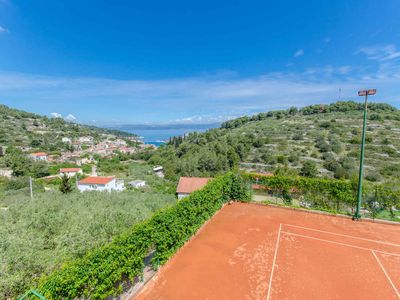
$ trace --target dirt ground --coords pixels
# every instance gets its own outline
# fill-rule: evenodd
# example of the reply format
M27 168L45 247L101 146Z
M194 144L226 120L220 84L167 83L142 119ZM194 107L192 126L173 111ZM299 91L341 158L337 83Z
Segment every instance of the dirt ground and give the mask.
M400 225L395 225L367 222L355 222L350 219L268 206L254 204L234 203L223 208L204 226L200 232L177 253L145 286L134 299L287 299L400 299Z

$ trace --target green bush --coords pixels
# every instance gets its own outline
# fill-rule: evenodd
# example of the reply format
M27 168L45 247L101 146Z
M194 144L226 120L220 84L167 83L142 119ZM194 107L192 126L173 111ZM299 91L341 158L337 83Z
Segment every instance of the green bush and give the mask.
M283 198L285 203L287 203L289 199L302 197L310 203L312 207L324 209L340 211L341 206L353 207L355 203L355 191L354 187L350 181L301 177L283 176L274 176L270 177L264 176L260 176L256 174L247 174L243 176L250 181L257 181L258 183L267 187L271 193L279 195Z
M303 165L300 171L300 175L307 177L315 177L318 173L318 171L316 163L313 161L306 161Z
M355 177L353 181L348 180L326 179L289 176L262 176L252 173L243 175L246 180L263 185L272 193L282 198L287 205L288 199L295 198L302 199L309 204L308 207L336 212L347 213L353 212L356 204L357 178ZM400 209L400 191L398 188L398 184L394 183L374 184L365 182L363 186L363 199L369 199L374 198L375 206L379 207L388 211L393 221L395 215L394 211ZM364 208L368 209L368 201L363 202ZM372 211L370 216L374 216Z
M0 211L0 299L13 299L28 289L41 275L46 274L63 263L81 257L90 250L111 241L114 237L131 229L133 225L149 218L157 211L162 208L177 202L175 195L157 193L126 191L118 193L89 192L85 193L73 192L65 195L55 190L46 192L40 191L34 184L34 199L30 200L28 187L15 191L6 191L6 197L0 200L0 207L5 206L9 209Z
M151 262L155 267L166 262L215 212L221 208L224 203L231 199L246 201L250 200L250 195L242 179L232 173L228 173L213 180L203 189L180 201L175 205L158 212L149 220L136 225L127 233L121 236L110 243L100 248L92 250L83 257L66 264L61 268L42 278L37 288L47 299L72 299L76 298L105 299L110 296L119 294L123 291L125 283L133 281L141 276L144 268L144 260L151 250L156 250Z

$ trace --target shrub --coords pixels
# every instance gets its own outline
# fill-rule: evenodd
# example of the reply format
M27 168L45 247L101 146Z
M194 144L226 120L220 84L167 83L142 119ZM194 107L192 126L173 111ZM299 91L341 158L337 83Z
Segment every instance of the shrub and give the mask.
M217 210L221 208L224 203L231 199L246 201L250 200L250 194L242 179L232 173L228 173L213 180L204 189L195 192L175 205L160 211L147 221L137 224L127 233L117 238L112 242L97 249L93 249L83 257L69 263L40 280L38 290L49 299L69 299L80 298L105 299L110 296L119 294L123 291L125 282L131 282L140 277L143 272L145 258L151 250L156 250L151 263L156 267L166 262Z
M382 176L377 172L375 172L371 171L373 172L368 172L366 176L365 177L366 179L370 181L375 182L382 180Z
M309 177L314 177L318 174L318 170L315 162L311 161L306 161L303 165L300 171L300 175L302 176Z

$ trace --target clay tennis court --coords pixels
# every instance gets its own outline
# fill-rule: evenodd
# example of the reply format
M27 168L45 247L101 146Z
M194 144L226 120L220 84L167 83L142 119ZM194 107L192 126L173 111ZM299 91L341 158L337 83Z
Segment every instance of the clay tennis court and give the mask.
M400 299L400 225L366 222L355 222L350 219L255 204L235 203L224 207L147 283L135 299L305 299Z

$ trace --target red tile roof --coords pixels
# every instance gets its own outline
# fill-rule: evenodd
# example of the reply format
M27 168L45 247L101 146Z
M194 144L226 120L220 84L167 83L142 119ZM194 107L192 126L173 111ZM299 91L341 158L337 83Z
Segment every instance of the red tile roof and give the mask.
M262 185L257 184L253 184L252 187L253 190L268 190L268 187L266 187Z
M81 168L61 168L60 171L60 173L71 172L77 172L81 171Z
M95 184L104 185L108 183L114 179L116 178L114 177L108 177L92 176L94 177L89 176L79 181L78 184Z
M43 152L39 152L35 153L31 153L32 156L47 156L47 153Z
M176 192L179 193L185 193L189 194L204 187L212 178L208 178L190 177L181 177L178 184Z

